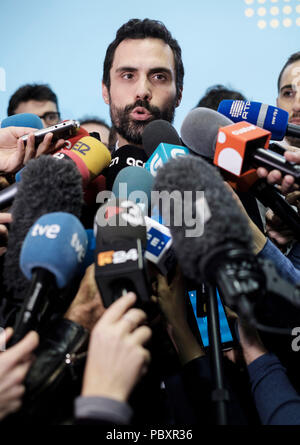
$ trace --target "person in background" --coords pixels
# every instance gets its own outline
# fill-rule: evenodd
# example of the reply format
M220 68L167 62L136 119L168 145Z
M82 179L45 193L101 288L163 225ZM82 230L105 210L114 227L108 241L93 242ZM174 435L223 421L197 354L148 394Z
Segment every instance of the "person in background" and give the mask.
M10 98L7 111L7 115L9 116L22 113L33 113L40 117L45 127L48 127L56 124L61 120L60 115L57 96L47 84L27 84L20 87Z
M86 130L90 133L94 132L99 133L101 141L102 142L107 146L109 146L110 132L110 127L107 125L105 121L99 118L95 117L89 117L85 118L79 119L80 125Z
M212 86L207 89L203 97L199 101L196 107L204 107L213 109L217 111L220 103L223 100L229 99L234 100L240 100L245 101L246 99L243 94L236 90L230 89L223 85L218 84Z

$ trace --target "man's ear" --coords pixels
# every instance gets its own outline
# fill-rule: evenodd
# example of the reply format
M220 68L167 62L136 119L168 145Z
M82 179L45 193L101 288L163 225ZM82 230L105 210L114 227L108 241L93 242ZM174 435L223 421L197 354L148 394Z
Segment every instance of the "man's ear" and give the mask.
M180 105L182 98L182 90L183 92L182 87L179 91L179 92L176 103L176 107L178 107Z
M108 104L110 103L109 96L109 91L106 85L102 82L102 95L105 103Z

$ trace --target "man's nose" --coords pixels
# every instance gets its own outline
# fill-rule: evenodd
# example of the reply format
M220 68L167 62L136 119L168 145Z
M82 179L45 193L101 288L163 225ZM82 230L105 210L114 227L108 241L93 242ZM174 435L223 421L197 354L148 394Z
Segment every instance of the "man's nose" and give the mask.
M137 84L136 93L136 99L146 100L150 101L152 97L152 93L151 84L147 78L142 77L138 80Z
M300 110L300 82L299 85L297 87L296 93L293 105L293 110L299 112Z

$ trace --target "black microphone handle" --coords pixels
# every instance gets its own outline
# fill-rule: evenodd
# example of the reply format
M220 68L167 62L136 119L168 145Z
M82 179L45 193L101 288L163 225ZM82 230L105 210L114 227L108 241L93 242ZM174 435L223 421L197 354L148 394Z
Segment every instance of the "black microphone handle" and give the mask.
M13 335L11 339L8 343L9 348L18 342L31 330L36 330L38 325L39 319L47 307L48 303L48 295L56 286L54 274L45 269L35 268L32 275L31 285L25 298L23 304L15 322Z
M264 167L269 170L277 169L278 170L285 175L287 174L292 175L295 179L296 183L300 184L300 166L289 162L285 158L285 157L277 153L267 149L262 148L258 148L251 156L252 160L256 167L260 167L260 166Z
M300 125L292 124L288 124L286 132L287 137L288 136L296 137L300 138Z
M275 187L267 183L265 179L260 179L254 183L249 190L265 207L269 207L293 232L296 239L300 241L300 218L298 214L294 209L282 196L276 189Z
M16 181L15 183L7 187L0 192L0 211L5 209L11 205L17 193L18 185L18 184Z

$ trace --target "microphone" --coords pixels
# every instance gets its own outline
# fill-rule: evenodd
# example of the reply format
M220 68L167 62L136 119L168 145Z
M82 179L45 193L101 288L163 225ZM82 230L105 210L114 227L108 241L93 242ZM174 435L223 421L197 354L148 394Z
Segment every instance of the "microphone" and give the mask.
M273 263L263 260L257 260L251 251L252 243L252 238L246 217L241 211L231 192L225 186L222 178L215 169L201 158L188 156L178 159L172 160L160 169L155 181L154 190L172 193L175 189L184 201L171 199L168 206L162 206L162 213L164 220L170 219L170 229L173 239L173 244L178 261L186 277L198 283L207 282L219 290L228 306L250 322L257 325L262 323L268 327L276 325L280 328L292 327L299 318L300 298L299 288L295 287L280 277L276 272ZM198 233L192 236L190 230L191 222L198 227ZM188 207L194 217L194 222L186 213ZM179 225L174 222L180 215L183 222ZM182 171L188 171L189 175L182 175ZM191 195L187 196L186 191L190 191ZM169 208L173 217L169 217ZM190 208L183 204L190 204Z
M173 126L167 121L160 119L149 122L151 123L147 124L142 135L143 147L149 158L152 155L161 142L164 142L173 145L182 146L182 142L177 132Z
M143 251L146 247L147 241L145 223L141 211L138 206L131 202L117 199L109 201L98 209L96 217L97 230L96 239L95 264L95 276L98 287L103 299L104 306L107 307L121 296L130 291L135 292L138 298L137 305L142 307L146 310L150 303L151 290L146 268Z
M36 114L30 113L22 113L18 114L12 115L2 120L1 124L1 128L6 128L11 126L20 127L25 127L37 129L41 129L44 128L43 125L42 120Z
M214 158L214 149L219 128L232 124L232 121L214 110L203 107L199 107L190 111L183 121L181 128L181 136L182 140L194 154L202 156L211 160Z
M54 158L61 159L71 159L76 165L82 176L83 184L84 188L91 181L97 177L109 164L111 160L111 156L110 152L104 144L98 140L90 136L86 136L77 141L73 147L69 150L64 149L60 150L53 155Z
M72 161L76 166L82 177L83 188L87 188L88 184L96 178L106 167L110 161L111 155L106 146L96 139L88 136L82 138L78 141L75 144L70 150L62 149L56 152L52 157L55 160L62 160ZM20 170L16 176L16 183L13 184L0 192L0 211L11 205L17 193L19 180L25 167Z
M71 213L80 219L83 202L82 180L78 171L73 163L63 160L59 162L53 157L44 155L36 159L30 160L22 172L22 177L18 188L18 192L11 208L12 217L13 221L10 225L7 250L4 260L3 273L4 283L8 292L11 292L16 300L23 301L24 293L28 286L27 281L20 272L19 267L19 258L22 244L24 239L30 228L37 219L44 214L60 211Z
M215 151L214 162L217 166L240 178L251 173L251 168L256 168L260 166L267 168L268 170L277 169L284 174L292 175L297 183L300 183L300 167L296 164L288 162L285 157L268 149L271 133L247 122L239 122L229 126L223 127L219 129Z
M189 150L183 146L180 138L173 126L169 122L162 120L156 120L151 122L146 126L142 136L143 146L150 157L149 158L145 165L145 169L147 170L155 177L159 168L170 159L182 156L189 154Z
M145 258L157 267L161 274L167 275L176 267L177 261L174 251L172 247L172 237L169 229L165 226L152 218L145 216L145 220L147 232L147 244L145 254Z
M214 160L217 166L219 162L218 151L215 152L217 144L225 138L226 143L226 134L218 140L219 130L224 132L224 127L226 132L232 130L232 123L228 118L213 110L200 107L191 111L185 119L181 129L183 141L190 147L193 152L210 160ZM264 204L264 206L269 207L292 229L297 239L300 233L300 218L297 213L293 208L279 193L274 186L268 184L264 178L259 180L255 169L251 169L242 172L239 177L224 170L223 175L232 187L242 192L248 191ZM245 127L245 129L241 128L234 136L235 140L230 142L235 145L228 146L229 152L232 156L229 161L224 155L226 161L226 165L237 166L235 171L238 171L238 161L241 165L241 160L245 159L245 165L251 158L251 153L255 151L257 141L252 142L250 134L261 132L261 138L257 140L267 145L270 135L269 133L254 126L248 130L249 126L246 122L237 124ZM289 171L297 172L298 168L287 162L285 165ZM250 140L250 150L246 151L245 147L248 136ZM269 150L264 150L272 156L274 154ZM222 163L221 168L224 168L225 162L221 158ZM260 149L257 156L261 156L261 151ZM235 150L236 146L239 153Z
M300 126L295 124L288 124L289 114L288 112L280 108L252 101L228 100L224 100L219 103L218 111L229 118L234 122L246 121L271 132L273 140L282 140L286 136L300 137Z
M110 163L107 169L103 173L106 178L106 189L111 192L116 177L120 171L124 168L129 166L144 167L146 160L147 162L148 157L143 149L140 148L133 145L126 145L119 148L113 155Z
M112 192L116 198L125 199L133 202L139 206L142 211L143 215L148 215L151 207L151 192L154 181L153 177L146 169L139 167L134 166L130 166L122 169L117 175L112 188Z
M65 288L77 272L85 257L87 244L87 235L80 221L73 215L63 212L55 212L44 215L38 219L28 232L23 243L20 256L20 268L27 279L31 282L29 290L25 298L21 309L17 317L11 344L15 344L25 336L32 329L37 330L41 318L48 306L51 305L55 307L57 289Z
M79 127L77 130L75 135L70 137L67 139L65 141L63 148L66 150L71 150L74 145L82 138L90 135L87 130L86 131L83 127Z
M155 265L159 269L162 274L166 275L174 266L176 262L173 250L171 249L172 239L169 229L159 222L148 216L151 211L151 192L153 187L154 179L152 175L145 169L133 166L122 169L118 174L114 183L112 191L115 197L124 200L130 201L139 206L144 217L147 233L147 243L145 253L145 258Z

